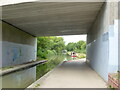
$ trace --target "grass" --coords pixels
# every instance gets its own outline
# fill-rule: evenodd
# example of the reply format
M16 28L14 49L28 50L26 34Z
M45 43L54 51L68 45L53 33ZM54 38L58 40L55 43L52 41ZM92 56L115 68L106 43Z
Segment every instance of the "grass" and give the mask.
M6 67L0 68L0 70L6 70L14 67L12 66L8 66L10 67Z
M77 53L78 55L77 56L79 59L86 58L86 54L82 53Z
M110 90L117 90L117 88L115 88L110 85L109 86Z
M36 88L40 86L40 84L36 84L35 87Z

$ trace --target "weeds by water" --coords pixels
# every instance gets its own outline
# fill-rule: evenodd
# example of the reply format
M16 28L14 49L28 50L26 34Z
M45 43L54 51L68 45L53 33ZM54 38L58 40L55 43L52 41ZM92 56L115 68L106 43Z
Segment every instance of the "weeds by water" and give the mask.
M48 62L46 62L46 63L42 65L38 65L36 68L36 79L39 79L41 77L54 68L61 62L64 60L65 56L61 55L55 55L51 56L48 56Z
M5 70L10 69L15 67L12 66L8 66L10 67L6 67L0 68L0 70Z
M36 79L39 79L40 78L48 72L54 68L64 60L66 59L67 61L72 60L72 59L70 55L66 55L60 54L58 55L50 55L46 56L49 58L47 58L48 62L46 62L46 63L42 65L38 65L36 68ZM82 58L86 58L84 57L78 57L79 59ZM42 58L41 60L43 60ZM40 60L40 59L39 58L39 60Z
M40 84L36 84L35 87L36 88L40 86Z

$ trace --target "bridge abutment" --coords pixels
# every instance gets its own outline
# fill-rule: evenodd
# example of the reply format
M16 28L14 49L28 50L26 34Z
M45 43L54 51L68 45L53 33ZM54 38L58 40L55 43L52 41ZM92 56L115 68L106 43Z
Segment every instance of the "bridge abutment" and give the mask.
M87 35L87 61L92 68L105 80L107 81L108 79L108 73L110 73L117 72L118 68L118 10L118 3L116 2L106 2L101 9L96 19L96 20L93 25L90 29Z
M2 56L1 63L2 61L2 65L1 68L8 67L6 68L11 68L16 65L20 65L21 64L30 62L34 60L36 60L37 46L37 41L36 37L33 36L25 32L18 28L14 27L14 26L7 23L3 21L1 22L2 24L2 40L0 42L2 46L2 54L1 52L0 56ZM24 88L29 85L36 80L36 67L35 67L25 70L10 74L3 76L2 77L2 85L3 89L5 86L5 88L14 87L18 87L16 88L22 87ZM12 84L11 82L12 80Z

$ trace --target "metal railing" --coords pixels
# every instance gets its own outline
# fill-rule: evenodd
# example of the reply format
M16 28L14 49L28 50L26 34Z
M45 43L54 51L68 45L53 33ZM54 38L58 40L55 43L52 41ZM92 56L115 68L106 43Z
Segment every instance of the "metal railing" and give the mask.
M12 73L16 72L27 69L31 68L40 64L44 64L44 63L48 61L46 60L42 60L40 61L36 61L28 62L28 63L15 66L13 66L13 67L9 69L3 70L0 71L0 76L2 76Z

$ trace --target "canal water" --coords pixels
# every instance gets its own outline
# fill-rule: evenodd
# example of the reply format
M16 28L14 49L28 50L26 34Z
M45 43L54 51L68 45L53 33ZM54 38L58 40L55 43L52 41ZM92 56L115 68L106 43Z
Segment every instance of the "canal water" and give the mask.
M54 56L49 56L48 58L48 62L42 65L39 65L35 67L21 71L20 71L10 74L3 76L2 77L2 87L5 88L25 88L27 87L38 79L40 78L48 72L53 69L59 64L63 61L66 60L71 60L71 57L67 55L52 55Z
M53 69L54 68L63 61L67 61L73 59L69 56L64 54L60 55L58 55L48 56L48 62L43 65L41 65L37 66L36 71L36 79L39 79L41 77L49 71Z

